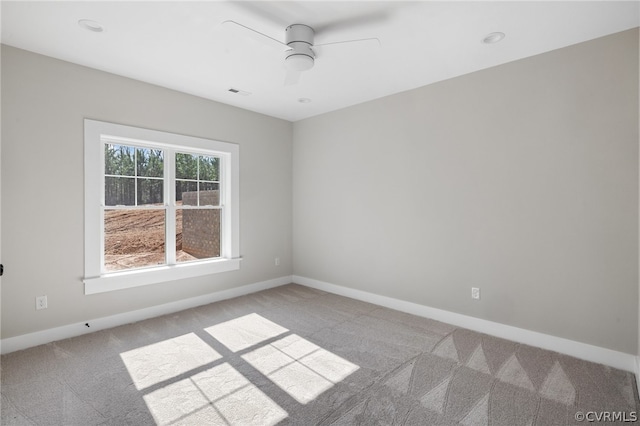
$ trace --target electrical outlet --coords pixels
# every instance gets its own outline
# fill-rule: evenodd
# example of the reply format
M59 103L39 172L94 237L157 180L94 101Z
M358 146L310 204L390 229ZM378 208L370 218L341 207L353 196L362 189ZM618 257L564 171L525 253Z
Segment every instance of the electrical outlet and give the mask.
M274 261L275 265L276 266L280 266L280 258L278 257L276 257Z
M46 309L48 306L47 297L46 295L44 296L40 296L36 297L36 310Z
M479 300L480 298L480 288L478 288L472 287L471 292L471 297L474 299Z

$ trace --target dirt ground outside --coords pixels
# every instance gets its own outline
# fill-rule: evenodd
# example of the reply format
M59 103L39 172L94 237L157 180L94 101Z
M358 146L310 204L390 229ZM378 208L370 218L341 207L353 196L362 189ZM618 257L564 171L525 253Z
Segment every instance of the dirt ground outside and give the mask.
M165 263L165 210L106 210L105 215L105 267L107 271L114 271L147 266L161 265ZM176 216L176 255L178 263L198 259L182 250L182 210L178 210Z

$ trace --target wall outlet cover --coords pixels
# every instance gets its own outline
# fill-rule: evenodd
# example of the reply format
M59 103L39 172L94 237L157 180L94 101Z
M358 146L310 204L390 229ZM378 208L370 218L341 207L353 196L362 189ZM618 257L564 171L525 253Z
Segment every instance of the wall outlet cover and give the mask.
M46 309L48 306L47 297L46 295L44 296L40 296L36 297L36 310Z
M471 297L474 299L479 300L480 298L480 288L478 288L472 287L471 292Z

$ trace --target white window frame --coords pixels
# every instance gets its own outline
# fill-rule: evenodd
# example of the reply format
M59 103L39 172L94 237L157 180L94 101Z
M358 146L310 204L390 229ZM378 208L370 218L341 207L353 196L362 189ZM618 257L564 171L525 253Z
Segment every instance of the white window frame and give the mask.
M85 272L83 281L85 285L85 294L93 294L194 277L236 270L240 268L239 239L239 146L236 144L128 126L93 120L85 119L84 124L85 227ZM178 263L113 272L104 272L104 142L117 143L124 145L160 148L165 150L217 156L221 161L220 174L220 206L224 209L221 218L220 258ZM175 201L169 197L174 180L168 179L165 171L165 206ZM175 224L167 219L166 228L167 235L175 235ZM165 155L165 170L172 170L174 160ZM176 248L166 247L167 252ZM175 259L175 254L167 260Z

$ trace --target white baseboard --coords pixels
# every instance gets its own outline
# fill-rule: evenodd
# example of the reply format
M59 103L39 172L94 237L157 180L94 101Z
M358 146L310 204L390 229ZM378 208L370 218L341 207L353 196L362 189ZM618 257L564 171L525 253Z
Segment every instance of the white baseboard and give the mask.
M537 332L447 311L368 292L349 288L309 278L294 275L282 277L165 304L88 321L91 327L87 328L84 323L73 324L0 340L0 353L4 354L52 342L171 313L284 285L291 282L416 315L429 318L494 336L546 349L631 372L636 373L636 378L640 378L640 357L633 355Z
M85 322L63 326L0 340L0 353L4 354L64 339L135 322L219 301L232 298L291 283L292 275L278 278L220 291L201 296L191 298L111 316L89 320L90 328L86 327Z
M350 288L345 287L317 280L294 275L293 282L302 285L386 307L400 311L436 320L475 331L564 354L585 360L606 365L623 370L638 374L639 365L637 356L563 338L524 329L443 310Z

